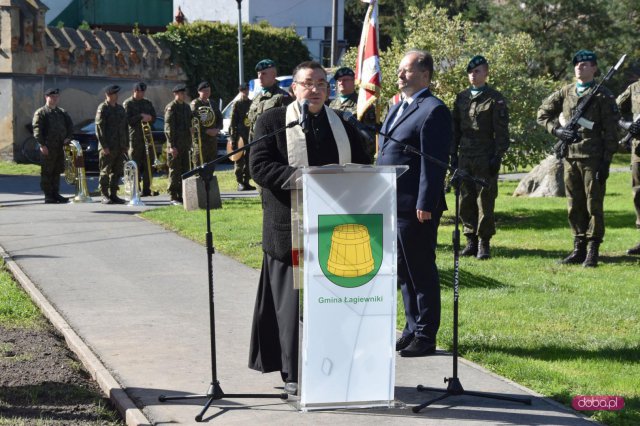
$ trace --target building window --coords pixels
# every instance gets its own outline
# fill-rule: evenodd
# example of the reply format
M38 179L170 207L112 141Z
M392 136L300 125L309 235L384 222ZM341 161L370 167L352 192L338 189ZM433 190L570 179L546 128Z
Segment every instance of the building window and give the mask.
M307 39L311 39L313 38L312 35L312 27L310 26L308 27L307 28Z
M332 32L332 27L330 26L325 26L324 29L324 40L331 40Z

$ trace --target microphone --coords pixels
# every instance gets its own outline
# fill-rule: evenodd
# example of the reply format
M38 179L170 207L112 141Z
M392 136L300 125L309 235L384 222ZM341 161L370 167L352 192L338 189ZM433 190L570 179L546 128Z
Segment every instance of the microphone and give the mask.
M308 100L304 99L301 103L300 108L301 112L299 120L299 123L301 127L303 132L306 133L309 131L309 104Z
M349 123L359 131L359 133L369 141L373 140L371 132L375 132L377 130L373 127L360 122L351 112L347 111L340 111L334 110L343 120Z

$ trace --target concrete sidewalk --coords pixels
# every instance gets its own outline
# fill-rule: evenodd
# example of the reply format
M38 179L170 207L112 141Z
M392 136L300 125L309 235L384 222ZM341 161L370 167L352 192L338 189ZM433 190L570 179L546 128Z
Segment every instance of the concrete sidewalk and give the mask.
M158 403L160 394L182 395L206 392L212 377L209 330L206 248L135 216L142 208L94 204L44 205L38 186L39 177L23 176L0 176L0 246L24 287L32 286L32 298L41 293L43 306L50 304L50 316L90 371L125 414L128 424L192 424L205 400ZM527 390L464 360L460 361L459 376L466 390L532 396L533 406L470 396L449 397L415 415L408 407L437 396L433 393L417 393L416 385L443 387L443 378L452 375L452 356L441 352L435 356L411 359L398 358L396 369L396 409L357 409L299 413L290 404L279 399L227 399L214 402L203 420L227 424L372 424L468 425L526 424L585 425L593 423ZM218 378L225 393L281 393L283 386L278 373L260 374L247 368L250 327L259 272L222 255L214 254L214 273ZM166 204L166 198L154 197L146 208ZM72 193L68 186L63 192Z

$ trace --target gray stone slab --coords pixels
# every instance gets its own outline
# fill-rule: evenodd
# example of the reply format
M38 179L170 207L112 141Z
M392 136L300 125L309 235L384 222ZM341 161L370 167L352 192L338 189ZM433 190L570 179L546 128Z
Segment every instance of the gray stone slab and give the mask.
M84 41L79 37L78 30L70 28L61 28L61 32L70 44L69 50L73 53L78 48L82 53L86 48Z
M204 247L135 216L142 208L98 204L44 205L37 177L0 176L0 244L92 350L154 424L195 424L194 419L205 400L158 402L159 394L186 394L206 392L212 378L206 251ZM467 396L446 399L416 415L407 407L436 395L417 393L415 385L443 386L443 377L451 376L451 356L441 352L436 356L397 360L395 393L398 406L390 409L354 409L299 413L288 403L277 399L233 398L216 401L204 419L234 425L259 424L349 425L391 424L444 425L550 424L559 425L588 425L592 423L534 394L532 406ZM278 373L261 374L247 368L251 320L259 272L220 254L214 254L213 265L216 337L216 375L225 393L280 393L282 384ZM529 395L526 390L471 364L462 362L459 373L465 389L511 395ZM144 200L148 208L152 208L148 200L155 199L156 205L167 205L166 198L151 197ZM63 192L69 194L69 187L63 187Z
M101 47L103 55L109 52L114 52L117 48L112 41L103 30L95 30L94 32L95 38Z
M88 30L79 29L77 31L79 35L79 36L85 43L88 48L94 50L101 50L101 46L96 39L94 34L92 31Z
M52 41L53 45L56 49L70 49L70 44L60 29L56 27L46 27L46 34L50 39Z

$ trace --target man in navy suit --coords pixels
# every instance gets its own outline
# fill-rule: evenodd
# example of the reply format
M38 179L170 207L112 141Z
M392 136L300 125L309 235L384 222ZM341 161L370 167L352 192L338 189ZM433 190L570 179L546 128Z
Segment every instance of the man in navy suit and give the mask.
M397 72L399 88L403 94L404 101L391 108L382 127L383 136L377 159L377 165L408 165L409 169L397 180L398 252L398 278L401 285L406 317L406 323L402 336L395 344L402 357L415 357L434 354L436 346L436 338L440 321L440 285L435 259L438 226L442 213L446 208L444 189L445 169L416 154L406 151L404 143L448 164L448 154L452 137L452 117L450 111L441 100L435 97L428 89L433 73L433 58L427 51L411 50L404 55Z

